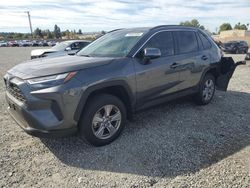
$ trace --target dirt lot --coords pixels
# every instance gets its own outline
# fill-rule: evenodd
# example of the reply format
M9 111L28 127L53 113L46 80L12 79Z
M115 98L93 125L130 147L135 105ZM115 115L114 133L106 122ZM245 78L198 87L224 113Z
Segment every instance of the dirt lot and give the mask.
M41 139L29 136L20 129L7 113L4 95L4 86L1 80L0 85L0 124L1 128L0 147L0 187L133 187L249 187L250 183L250 62L245 66L238 67L231 81L228 92L221 92L217 91L213 102L207 106L196 106L188 97L148 110L136 115L134 122L129 122L122 136L116 141L108 146L96 148L88 145L76 137L60 139ZM0 77L2 77L9 68L29 58L31 48L0 48ZM243 57L237 55L238 59Z

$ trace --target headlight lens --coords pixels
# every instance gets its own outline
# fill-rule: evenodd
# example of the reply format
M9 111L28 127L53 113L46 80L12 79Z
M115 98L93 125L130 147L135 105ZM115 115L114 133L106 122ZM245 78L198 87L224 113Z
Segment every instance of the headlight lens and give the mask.
M69 72L71 73L66 73L55 75L48 76L35 78L32 79L28 79L27 82L31 87L35 89L39 89L51 87L59 85L64 83L70 80L77 72Z

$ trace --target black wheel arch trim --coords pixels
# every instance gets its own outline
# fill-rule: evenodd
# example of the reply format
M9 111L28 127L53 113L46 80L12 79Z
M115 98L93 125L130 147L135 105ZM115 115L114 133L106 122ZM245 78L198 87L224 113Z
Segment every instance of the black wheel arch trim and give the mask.
M125 104L125 106L129 105L131 109L127 109L131 112L128 114L129 118L131 117L133 112L135 108L136 100L129 86L125 81L121 80L117 80L115 81L108 81L106 82L93 85L87 88L82 95L79 102L74 115L74 120L78 122L85 106L89 97L93 92L104 89L110 87L122 87L126 91L129 98L130 104Z
M218 75L220 74L220 62L218 62L216 63L210 64L210 66L206 68L205 69L202 74L201 78L199 82L199 87L200 85L202 82L202 81L207 73L212 70L215 70Z

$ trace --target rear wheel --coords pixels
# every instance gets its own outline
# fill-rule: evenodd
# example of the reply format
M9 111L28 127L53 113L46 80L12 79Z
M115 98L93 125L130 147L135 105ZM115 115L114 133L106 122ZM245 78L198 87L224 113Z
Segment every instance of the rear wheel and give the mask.
M196 102L201 105L205 105L210 103L213 98L215 91L215 79L213 75L209 73L207 74L206 74L201 83L199 88L199 92L196 94L195 99Z
M107 94L101 94L91 98L88 102L84 111L79 125L80 131L80 136L92 145L99 146L107 145L117 138L123 130L126 119L126 109L123 103L120 99L115 96Z

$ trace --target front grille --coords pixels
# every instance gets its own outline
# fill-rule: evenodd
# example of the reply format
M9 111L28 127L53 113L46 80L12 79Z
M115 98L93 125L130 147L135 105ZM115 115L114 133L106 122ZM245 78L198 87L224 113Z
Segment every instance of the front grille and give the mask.
M19 90L18 86L12 83L9 83L7 86L7 91L14 97L18 100L22 102L25 102L26 100L20 89Z

